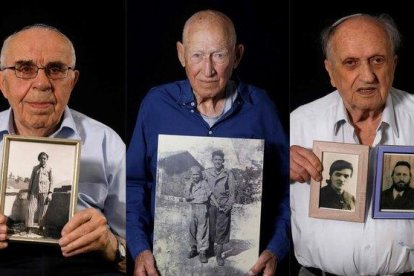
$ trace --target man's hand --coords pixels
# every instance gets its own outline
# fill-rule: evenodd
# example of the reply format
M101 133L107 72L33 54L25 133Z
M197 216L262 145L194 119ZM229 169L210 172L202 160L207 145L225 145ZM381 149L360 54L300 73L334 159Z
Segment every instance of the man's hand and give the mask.
M261 272L263 272L263 276L274 276L276 271L277 263L277 257L268 250L264 250L257 261L254 266L250 269L249 274L251 276L259 274Z
M0 215L0 249L3 249L7 247L8 246L7 237L7 218L5 215L1 214Z
M310 180L311 176L315 181L321 181L322 179L321 173L322 169L322 165L319 159L311 150L296 145L290 146L290 180L300 182L302 183Z
M89 208L80 211L75 214L64 227L61 232L62 237L59 241L63 256L68 257L92 251L100 251L105 259L111 261L115 260L117 245L117 239L108 227L106 218L97 210L93 208Z
M155 267L155 261L152 252L149 250L145 250L138 255L135 260L134 276L157 276L159 275Z

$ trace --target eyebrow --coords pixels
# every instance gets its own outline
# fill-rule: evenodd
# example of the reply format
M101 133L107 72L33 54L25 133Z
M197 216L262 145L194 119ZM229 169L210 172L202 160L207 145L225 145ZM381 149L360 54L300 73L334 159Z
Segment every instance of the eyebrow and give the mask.
M32 60L19 60L14 63L17 65L36 65L34 61ZM48 62L45 66L61 66L66 64L61 61L50 61L52 62Z

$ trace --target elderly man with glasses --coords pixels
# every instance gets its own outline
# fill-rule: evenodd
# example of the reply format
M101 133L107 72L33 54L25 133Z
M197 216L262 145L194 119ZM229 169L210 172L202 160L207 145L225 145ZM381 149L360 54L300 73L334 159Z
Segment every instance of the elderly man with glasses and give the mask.
M103 273L107 275L119 275L118 268L125 256L124 242L125 232L125 145L119 136L110 128L72 109L67 106L72 91L79 77L79 71L75 69L76 56L73 45L69 38L54 27L39 24L28 26L6 38L1 51L0 89L12 108L0 113L0 132L28 136L78 139L82 141L77 208L77 212L64 227L59 242L60 248L56 246L7 243L7 217L0 214L0 269L0 275L75 275L80 271L84 275L95 275ZM0 137L0 151L3 146L3 141Z

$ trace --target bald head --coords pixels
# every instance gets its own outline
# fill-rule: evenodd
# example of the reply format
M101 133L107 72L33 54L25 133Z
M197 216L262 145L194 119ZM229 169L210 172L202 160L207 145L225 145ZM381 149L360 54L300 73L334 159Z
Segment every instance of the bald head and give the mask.
M11 45L22 35L32 32L34 30L43 30L47 32L51 32L55 33L64 40L69 48L72 58L73 63L69 65L72 67L75 67L76 60L76 56L75 51L73 44L69 38L65 35L58 29L52 26L47 25L43 24L34 24L25 27L9 36L5 40L1 49L0 58L0 64L5 66L6 62L7 54L9 50Z
M321 39L323 51L326 58L330 58L332 51L333 40L339 37L342 39L347 39L346 35L353 39L356 33L363 34L364 32L368 33L375 32L379 37L378 38L386 41L386 43L393 55L398 50L401 41L399 32L392 18L387 15L383 14L379 16L373 16L366 14L355 14L346 16L338 20L321 33Z
M193 33L205 28L211 28L223 33L224 37L228 37L230 44L234 47L236 44L237 38L235 28L233 23L230 18L221 12L212 10L204 10L196 13L189 18L185 23L182 36L182 40L184 44L188 41L189 37L189 33Z

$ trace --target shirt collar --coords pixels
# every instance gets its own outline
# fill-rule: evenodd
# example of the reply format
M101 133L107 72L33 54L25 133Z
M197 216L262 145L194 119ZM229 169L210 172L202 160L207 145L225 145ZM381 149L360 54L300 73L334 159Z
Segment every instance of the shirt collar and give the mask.
M52 134L51 137L59 137L66 138L81 139L81 137L78 130L70 109L67 105L65 109L63 116L62 122L60 126L57 131Z
M184 106L193 107L196 105L196 100L191 86L189 81L187 79L184 83L184 88L178 100L179 104ZM248 96L249 95L244 95L243 91L248 89L244 89L244 85L243 83L229 80L229 84L230 82L233 84L229 87L236 88L237 98L240 98L245 101ZM233 93L228 93L231 94Z
M394 107L392 99L391 92L387 95L387 99L382 115L382 120L379 127L384 123L388 125L392 128L394 132L397 137L399 136L398 129L395 119ZM339 130L342 125L346 122L351 125L348 113L343 102L342 98L338 98L340 99L338 105L336 109L333 131L335 136L337 135Z
M81 139L78 131L70 109L66 106L63 116L63 119L61 124L57 131L52 134L51 137L58 137L67 138L71 136L75 139ZM4 112L0 116L0 134L15 134L12 109L10 108Z

